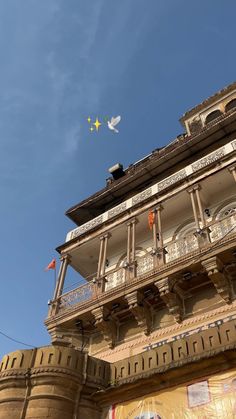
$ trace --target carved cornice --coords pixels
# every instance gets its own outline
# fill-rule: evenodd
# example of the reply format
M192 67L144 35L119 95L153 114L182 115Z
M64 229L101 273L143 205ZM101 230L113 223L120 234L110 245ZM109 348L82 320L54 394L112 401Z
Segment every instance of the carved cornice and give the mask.
M224 271L224 266L219 257L215 256L212 257L206 260L202 261L202 265L205 269L208 275L220 296L224 299L228 305L231 301L231 287L228 279Z
M153 332L149 338L141 336L137 339L129 342L122 343L114 349L110 350L102 351L102 357L106 358L120 352L130 349L138 348L142 345L149 346L151 338L152 343L156 338L158 343L162 339L163 339L167 336L172 337L175 333L180 333L184 330L189 327L197 327L203 325L207 320L214 319L218 319L221 314L234 312L236 305L236 300L230 305L225 305L199 315L194 316L190 318L186 319L181 323L177 323L173 325L167 327L163 327ZM96 353L97 359L100 355L101 357L100 353Z
M142 329L147 336L151 331L152 319L150 308L146 303L144 300L144 296L139 292L135 291L131 293L126 295L125 298L127 300L129 309L134 316L137 322L139 327Z

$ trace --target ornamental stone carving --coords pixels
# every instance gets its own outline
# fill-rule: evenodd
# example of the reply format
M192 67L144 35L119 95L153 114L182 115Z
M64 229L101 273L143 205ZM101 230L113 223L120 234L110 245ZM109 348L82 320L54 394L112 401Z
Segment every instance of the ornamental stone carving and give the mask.
M215 162L221 158L225 155L225 150L223 146L221 149L203 158L196 162L191 165L192 167L193 172L197 171L205 167L206 166L211 164Z
M112 348L115 346L117 335L117 326L115 321L111 316L104 306L92 310L92 315L94 316L95 320L95 325L98 330L103 334L104 338L108 343L110 348Z
M202 266L203 266L212 282L220 296L224 299L227 304L231 303L231 288L230 283L227 276L227 272L224 271L224 267L222 262L221 261L217 256L214 256L206 260L202 261Z
M122 212L126 210L127 204L128 203L124 202L119 205L108 211L108 219L114 217Z
M126 299L128 303L129 309L134 316L139 326L144 332L147 336L150 333L151 329L152 322L152 318L150 310L150 307L145 303L143 295L139 292L135 291L131 293L126 295L125 298Z
M183 302L179 294L178 293L177 289L174 289L176 281L176 279L175 279L167 277L155 282L155 286L158 288L160 295L161 298L165 303L169 311L174 317L177 323L181 322L183 313Z
M235 140L231 142L233 149L236 149L236 140Z
M180 171L166 179L158 183L158 191L161 191L166 188L174 184L183 179L187 176L186 170L184 169Z
M72 239L84 233L102 223L103 219L103 218L102 214L101 216L97 217L81 226L78 228L72 231L71 239Z
M149 188L140 193L136 195L132 198L132 205L135 205L150 197L152 194L152 188Z

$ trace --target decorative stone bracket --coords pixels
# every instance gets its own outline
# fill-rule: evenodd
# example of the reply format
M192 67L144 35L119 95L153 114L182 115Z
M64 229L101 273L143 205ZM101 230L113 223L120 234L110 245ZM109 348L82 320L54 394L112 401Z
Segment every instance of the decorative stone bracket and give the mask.
M152 322L152 318L150 310L150 307L145 303L143 295L139 292L135 291L131 293L126 295L125 298L126 299L128 303L129 309L134 316L138 324L138 325L144 332L147 336L150 333L151 329Z
M95 325L98 330L103 334L104 338L108 343L110 348L113 348L115 345L117 337L117 322L109 315L109 311L104 307L100 307L93 310L92 311L92 315L94 316L95 320Z
M56 326L54 327L48 330L48 331L51 337L51 341L53 345L72 346L72 340L70 332L62 327L58 326Z
M177 323L181 322L183 313L183 302L178 292L177 287L174 289L175 284L177 280L172 278L167 277L155 282L155 286L159 289L160 296L166 305L169 311L174 317Z
M220 259L216 256L215 256L203 261L202 260L202 265L206 271L208 275L216 289L219 294L225 301L228 305L231 301L231 289L230 282L228 278L227 271L224 270L224 266Z

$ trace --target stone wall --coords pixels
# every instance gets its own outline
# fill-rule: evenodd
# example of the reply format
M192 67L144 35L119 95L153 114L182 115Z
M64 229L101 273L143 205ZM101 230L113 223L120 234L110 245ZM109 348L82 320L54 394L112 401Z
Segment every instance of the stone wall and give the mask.
M95 392L104 386L104 382L108 380L106 365L110 365L103 362L101 367L101 361L95 363L92 358L88 360L87 355L71 348L52 346L37 349L21 351L17 351L5 356L1 362L0 371L0 419L21 419L25 418L30 419L39 418L62 419L69 419L82 417L86 417L86 409L93 412L93 418L99 417L99 410L96 405L90 401L82 404L83 415L79 416L80 399L86 383L88 391ZM86 380L86 371L88 369L87 383Z
M134 356L112 363L91 357L87 354L71 348L62 346L51 346L29 350L17 351L5 356L0 365L0 419L37 419L41 418L56 419L99 419L102 415L102 408L123 400L156 391L165 386L177 384L186 377L192 378L195 373L202 375L213 366L215 370L232 368L236 363L235 359L236 333L236 320L231 320L220 325L196 332L182 339L176 340Z

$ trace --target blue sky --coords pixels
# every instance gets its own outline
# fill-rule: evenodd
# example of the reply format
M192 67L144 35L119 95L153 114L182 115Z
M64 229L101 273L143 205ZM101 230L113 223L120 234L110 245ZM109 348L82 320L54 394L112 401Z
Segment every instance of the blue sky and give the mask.
M47 302L53 294L53 272L44 272L44 268L56 254L55 247L63 242L67 232L75 226L64 215L65 210L104 186L108 168L119 160L125 167L167 143L184 131L178 120L184 112L235 80L235 25L236 1L209 0L196 2L189 0L40 0L0 0L0 165L1 281L0 330L18 340L37 346L48 344L50 340L43 323L47 313ZM98 134L89 132L86 117L105 117L120 114L122 118L117 136L102 126ZM23 346L0 336L0 356Z

